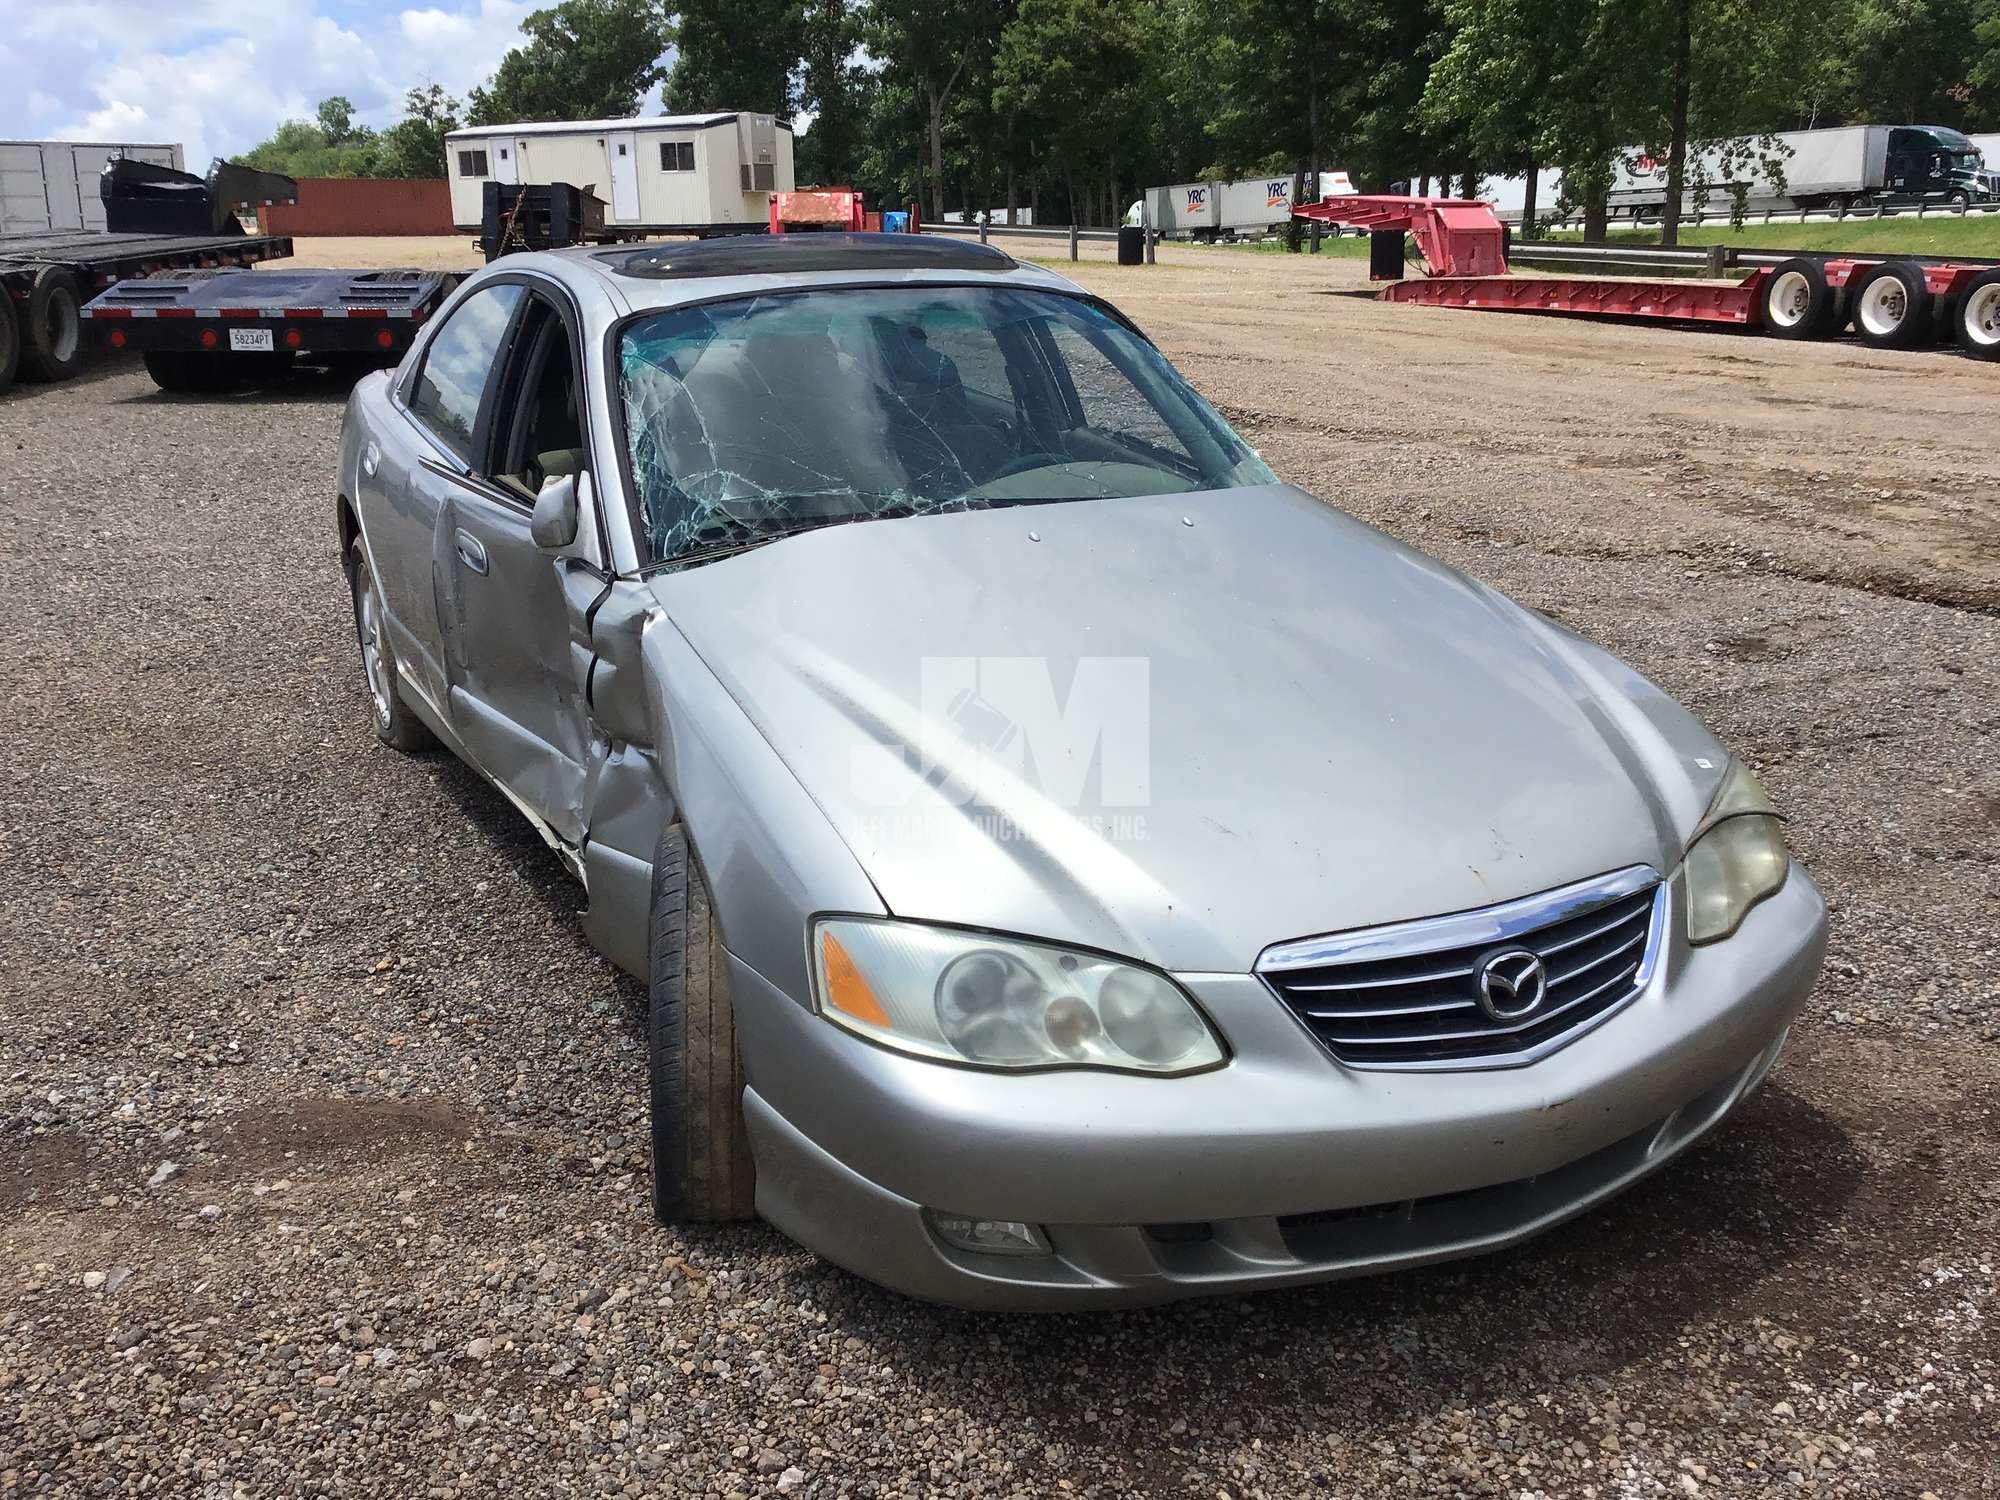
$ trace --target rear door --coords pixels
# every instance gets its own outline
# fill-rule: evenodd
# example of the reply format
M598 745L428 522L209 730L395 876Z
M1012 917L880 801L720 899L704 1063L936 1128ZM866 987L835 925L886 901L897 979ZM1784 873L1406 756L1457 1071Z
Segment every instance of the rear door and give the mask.
M604 573L589 560L555 559L535 545L530 530L534 498L543 484L561 476L580 481L592 466L585 425L576 322L560 290L539 280L530 286L509 339L480 474L454 483L440 528L449 534L450 587L442 605L452 722L479 765L567 844L581 843L583 785L589 742L588 713L582 694L584 657L572 656L571 640L589 638L580 610L601 592Z

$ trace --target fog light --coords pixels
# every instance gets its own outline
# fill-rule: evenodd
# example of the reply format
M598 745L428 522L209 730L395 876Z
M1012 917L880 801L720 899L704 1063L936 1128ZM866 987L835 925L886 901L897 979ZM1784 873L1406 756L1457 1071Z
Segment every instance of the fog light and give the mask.
M1020 1256L1045 1256L1053 1253L1050 1244L1038 1226L1018 1221L988 1220L925 1209L924 1216L932 1231L947 1244L959 1249L975 1253Z

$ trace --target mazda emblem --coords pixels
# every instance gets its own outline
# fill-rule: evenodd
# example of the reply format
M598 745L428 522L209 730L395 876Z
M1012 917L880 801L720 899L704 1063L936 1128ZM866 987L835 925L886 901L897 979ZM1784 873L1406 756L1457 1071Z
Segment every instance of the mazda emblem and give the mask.
M1478 1005L1489 1017L1500 1022L1520 1021L1534 1014L1545 1002L1547 990L1547 974L1543 959L1526 948L1513 947L1496 950L1484 956L1475 968Z

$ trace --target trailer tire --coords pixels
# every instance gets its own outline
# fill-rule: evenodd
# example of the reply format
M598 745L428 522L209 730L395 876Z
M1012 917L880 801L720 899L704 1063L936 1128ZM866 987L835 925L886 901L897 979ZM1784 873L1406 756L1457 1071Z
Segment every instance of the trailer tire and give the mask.
M0 393L4 393L13 383L18 369L21 343L19 321L12 297L4 285L0 285Z
M1852 287L1850 306L1854 331L1864 341L1877 348L1908 348L1922 341L1932 329L1933 300L1922 267L1910 261L1890 261L1861 274Z
M83 354L81 296L75 273L59 266L45 266L36 274L27 303L27 314L22 332L21 370L31 378L52 382L71 378L81 370Z
M1831 286L1821 262L1805 258L1793 258L1774 267L1761 288L1760 311L1763 330L1772 337L1796 340L1826 337L1838 326L1841 309L1841 295Z
M2000 359L2000 267L1982 272L1971 280L1953 304L1953 333L1960 348L1970 356L1988 361Z

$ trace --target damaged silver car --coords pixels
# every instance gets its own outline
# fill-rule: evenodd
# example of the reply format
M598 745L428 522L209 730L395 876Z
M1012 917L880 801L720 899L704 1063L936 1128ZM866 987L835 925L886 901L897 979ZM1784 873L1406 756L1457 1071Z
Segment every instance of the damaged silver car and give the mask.
M442 743L498 786L583 883L590 940L648 987L655 1211L670 1222L762 1217L839 1265L922 1298L993 1308L1089 1307L1293 1284L1435 1261L1517 1242L1621 1190L1720 1123L1766 1075L1820 968L1826 911L1752 773L1662 692L1592 644L1284 483L1123 316L1057 275L982 246L911 236L814 235L508 256L465 282L398 369L362 381L346 412L337 519L377 735L404 751Z

